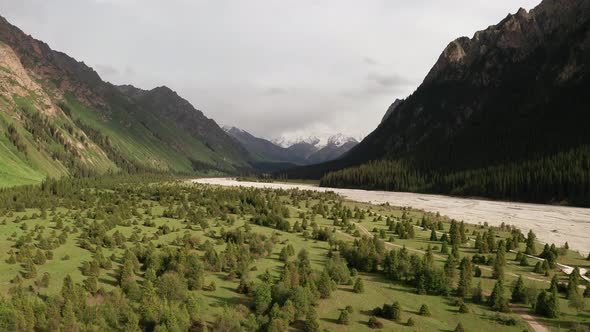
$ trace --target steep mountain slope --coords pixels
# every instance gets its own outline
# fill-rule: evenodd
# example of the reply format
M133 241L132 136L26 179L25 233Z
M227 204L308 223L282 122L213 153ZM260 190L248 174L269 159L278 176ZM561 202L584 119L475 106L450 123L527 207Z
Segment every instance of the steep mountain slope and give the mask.
M478 32L471 39L464 37L450 43L416 92L395 107L374 132L338 161L307 168L293 170L288 175L294 177L320 177L329 172L347 167L364 164L360 167L334 173L323 178L324 185L435 192L543 202L563 202L586 205L590 203L589 162L587 150L590 140L590 98L586 92L590 82L590 2L582 0L546 0L529 13L523 9L485 30ZM363 164L373 160L387 161Z
M0 167L0 184L36 183L47 176L56 177L76 173L102 173L118 169L135 170L142 169L181 172L191 172L202 169L215 169L232 172L249 167L247 151L210 120L171 90L165 87L145 91L128 86L118 87L102 81L95 71L65 54L51 50L48 45L27 35L0 17L0 79L2 108L0 112Z
M0 42L0 186L37 183L47 176L57 177L94 168L98 173L117 168L114 164L98 146L88 139L85 133L77 128L70 118L66 116L38 81L27 72L17 55L8 45Z
M256 160L270 162L282 162L301 163L302 160L290 154L288 150L265 139L256 137L246 131L239 128L226 126L222 128L229 134L244 146Z
M385 122L397 108L403 101L404 100L396 99L390 106L384 115L381 121L381 123Z

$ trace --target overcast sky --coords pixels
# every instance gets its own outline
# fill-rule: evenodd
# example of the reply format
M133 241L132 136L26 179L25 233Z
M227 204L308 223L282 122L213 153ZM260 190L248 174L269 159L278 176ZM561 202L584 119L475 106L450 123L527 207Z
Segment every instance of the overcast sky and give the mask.
M376 127L387 108L397 98L403 98L415 90L447 44L459 36L470 36L523 7L530 10L539 0L312 0L19 0L0 0L0 14L29 34L91 66L106 80L116 84L131 84L144 89L167 85L219 123L238 126L264 138L282 135L340 132L357 137L365 136Z

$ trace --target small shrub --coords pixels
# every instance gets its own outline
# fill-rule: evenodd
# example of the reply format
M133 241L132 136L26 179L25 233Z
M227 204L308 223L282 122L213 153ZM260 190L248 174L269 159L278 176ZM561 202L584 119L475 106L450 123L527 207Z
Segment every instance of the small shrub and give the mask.
M368 326L373 329L379 329L383 328L383 323L378 320L375 316L371 316L368 322Z
M462 313L469 313L470 311L468 306L464 303L462 303L459 308L459 312Z
M429 308L426 304L424 304L420 307L419 314L419 315L424 316L431 316L431 314Z
M346 310L342 310L338 319L338 323L342 325L349 325L350 323L349 312Z

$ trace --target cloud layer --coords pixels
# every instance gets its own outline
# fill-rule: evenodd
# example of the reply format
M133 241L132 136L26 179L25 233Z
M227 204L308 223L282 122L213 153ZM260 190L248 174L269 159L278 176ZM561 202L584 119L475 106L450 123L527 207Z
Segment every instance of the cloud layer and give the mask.
M454 0L450 1L422 0L413 1L389 0L354 1L350 0L260 0L246 1L232 0L18 0L0 0L2 15L28 33L49 43L52 48L63 51L95 68L103 78L116 84L132 84L145 89L167 84L217 122L241 127L261 136L272 137L285 133L342 132L357 137L364 136L374 129L392 100L406 96L418 86L445 46L452 40L463 35L472 36L474 32L497 22L520 7L531 8L540 0Z

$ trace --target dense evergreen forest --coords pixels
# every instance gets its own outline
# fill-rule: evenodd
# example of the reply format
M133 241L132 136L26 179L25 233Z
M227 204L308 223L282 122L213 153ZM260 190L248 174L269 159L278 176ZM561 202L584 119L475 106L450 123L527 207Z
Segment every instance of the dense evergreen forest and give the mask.
M321 185L328 187L339 187L432 193L439 193L463 196L482 196L501 200L505 200L567 204L582 206L590 206L590 146L581 148L539 159L530 161L510 163L471 170L444 171L424 170L410 162L381 160L329 173L321 179Z

